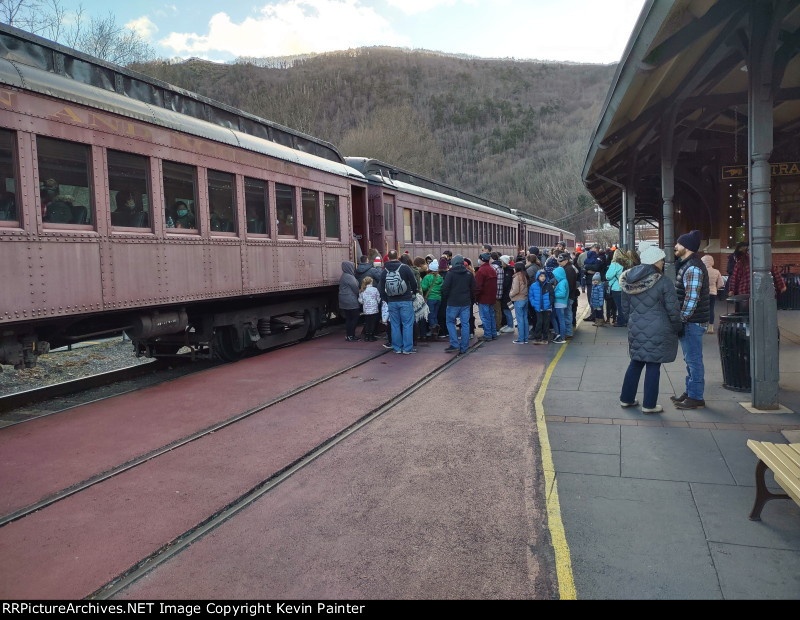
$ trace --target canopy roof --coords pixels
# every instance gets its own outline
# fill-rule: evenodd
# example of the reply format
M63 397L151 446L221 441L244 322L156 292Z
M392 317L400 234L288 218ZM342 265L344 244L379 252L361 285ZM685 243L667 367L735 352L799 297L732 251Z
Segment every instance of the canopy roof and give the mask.
M672 128L674 139L672 154L677 155L676 180L681 181L681 169L701 166L707 153L716 149L737 147L744 167L747 163L748 59L751 11L772 11L772 27L779 31L774 57L774 152L786 147L795 148L800 126L800 2L794 0L647 0L613 80L598 124L592 137L582 173L584 183L613 224L621 219L622 189L607 180L636 188L636 219L660 219L661 209L658 180L661 168L662 128Z

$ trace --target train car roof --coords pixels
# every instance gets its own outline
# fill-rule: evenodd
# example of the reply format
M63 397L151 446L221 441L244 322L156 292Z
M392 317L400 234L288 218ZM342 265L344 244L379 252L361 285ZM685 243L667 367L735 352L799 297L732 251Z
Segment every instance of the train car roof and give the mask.
M344 157L347 164L361 172L370 183L397 188L412 194L439 200L513 219L521 219L526 222L556 231L572 235L573 233L557 227L550 221L479 196L464 191L426 177L397 168L379 160L362 157Z
M347 165L338 150L332 144L139 73L112 64L4 24L0 24L0 83L83 105L246 149L294 163L364 181L363 174Z

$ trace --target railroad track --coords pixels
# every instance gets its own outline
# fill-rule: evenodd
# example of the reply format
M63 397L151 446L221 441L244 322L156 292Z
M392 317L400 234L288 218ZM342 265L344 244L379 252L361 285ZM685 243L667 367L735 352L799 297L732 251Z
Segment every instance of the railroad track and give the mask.
M482 346L482 342L477 342L468 348L467 354L455 356L436 370L426 375L398 394L364 415L358 420L258 484L196 526L159 548L118 577L98 589L86 598L90 600L104 600L113 597L206 535L274 489L283 482L371 422L390 410ZM296 388L258 407L247 411L198 433L157 451L160 454L235 422L308 390L348 371L366 364L391 351L385 350L371 357ZM125 470L118 470L113 475Z
M194 363L197 372L222 363L218 361L210 361L204 360L192 362L187 358L172 357L155 359L152 363L134 365L81 378L14 393L0 397L0 415L19 409L61 397L80 393L92 389L104 387L119 382L133 380L174 367L177 363L184 364ZM61 412L57 410L44 413L25 419L4 424L3 428L27 422L33 419ZM313 340L327 335L331 332L327 330L315 333ZM126 390L95 399L100 400L113 397L130 390ZM299 343L288 343L271 350L294 346ZM72 403L67 409L77 405ZM169 377L164 380L169 380L175 377ZM139 389L132 386L131 390ZM260 352L253 355L265 354Z
M456 356L400 393L364 415L358 420L258 484L190 530L177 537L139 562L113 581L103 586L87 597L93 599L103 599L111 597L169 558L176 554L264 495L298 471L363 427L404 400L435 378L465 358ZM391 351L382 350L368 358L337 370L286 392L265 403L239 413L229 418L164 445L52 494L34 503L0 517L0 527L4 526L154 459L166 453L217 431L327 382L354 369L371 363ZM479 342L469 348L468 354L481 347Z
M162 370L175 363L175 360L157 360L147 364L139 364L90 376L23 391L0 397L0 414L23 407L39 403L59 397L78 393L94 388L106 386L117 382L135 379Z

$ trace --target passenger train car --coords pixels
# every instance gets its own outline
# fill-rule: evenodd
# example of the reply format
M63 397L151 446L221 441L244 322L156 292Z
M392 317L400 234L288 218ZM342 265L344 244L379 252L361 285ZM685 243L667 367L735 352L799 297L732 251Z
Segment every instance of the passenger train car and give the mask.
M331 144L7 26L0 26L0 277L0 363L30 368L48 348L126 329L138 354L162 357L189 346L193 355L235 360L248 348L261 349L312 336L326 314L335 308L341 264L373 246L384 252L393 247L414 255L450 249L470 254L487 240L509 255L535 235L551 241L575 237L533 217L369 159L345 160Z
M422 256L431 253L438 257L444 248L466 256L477 256L486 242L499 252L513 256L531 246L550 247L562 240L574 249L574 234L558 228L544 220L495 202L373 159L345 157L347 164L361 172L368 182L368 213L360 213L355 203L353 209L354 238L367 240L369 244L361 247L396 248L413 256Z

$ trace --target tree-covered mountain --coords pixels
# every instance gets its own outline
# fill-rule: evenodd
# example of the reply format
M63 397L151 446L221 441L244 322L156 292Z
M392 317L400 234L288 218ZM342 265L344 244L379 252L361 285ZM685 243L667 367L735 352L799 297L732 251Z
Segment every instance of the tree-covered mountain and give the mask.
M556 220L586 208L592 201L579 179L585 153L614 71L614 66L468 58L382 47L364 48L294 59L217 64L195 59L178 63L162 61L131 66L141 72L328 141L338 146L345 155L373 157L518 208ZM582 218L562 221L563 227L578 231L596 217L590 210Z

